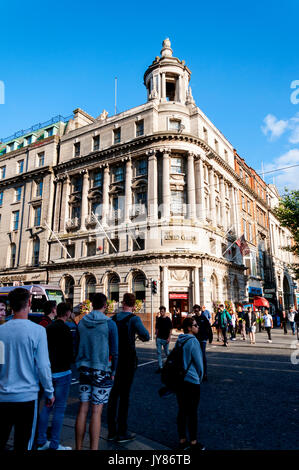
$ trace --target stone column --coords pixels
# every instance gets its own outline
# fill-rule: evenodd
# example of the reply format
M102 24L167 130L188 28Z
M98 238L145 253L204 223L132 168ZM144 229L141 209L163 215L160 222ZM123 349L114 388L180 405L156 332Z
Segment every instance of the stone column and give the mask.
M162 269L163 275L163 279L162 298L162 303L166 308L167 313L169 310L169 301L168 282L168 268L167 266L163 266Z
M193 279L194 277L193 294L193 300L194 304L200 304L200 294L199 275L199 267L195 266L193 270L194 274Z
M234 189L231 183L229 185L229 193L230 207L231 225L233 225L233 230L234 228L235 233L237 233L237 228L236 223L237 225L236 218L236 209L234 197Z
M188 218L193 219L196 215L196 207L195 186L194 161L194 155L192 152L188 152L188 158L187 179L187 190L188 198L187 196L188 206Z
M200 156L195 162L195 174L196 196L196 207L197 217L199 218L201 222L204 222L206 218L206 212L204 206L204 181L203 162Z
M66 222L69 218L69 200L71 192L71 182L69 177L68 175L64 181L63 186L65 194L64 201L64 214L62 220L61 229L63 226L63 231L65 231L65 228Z
M125 186L125 223L128 223L130 220L130 216L132 204L132 187L131 189L132 181L132 166L131 159L129 159L126 163L126 167Z
M234 204L235 211L236 223L236 233L237 237L239 237L240 231L240 216L239 216L241 209L241 205L239 204L238 191L237 189L233 188L234 200L233 204Z
M178 76L177 85L178 89L177 90L177 100L180 102L182 102L182 76L180 75Z
M163 154L163 161L162 190L163 211L162 216L167 220L169 219L170 215L170 202L171 198L170 185L170 155L168 150L166 149L160 150Z
M161 76L161 97L164 102L166 99L166 78L165 73L162 73Z
M217 226L216 214L215 195L215 188L214 169L210 166L209 172L209 176L210 196L210 212L209 217L211 220L212 225L215 227Z
M88 170L84 170L83 173L82 195L81 204L81 221L80 230L82 231L86 230L86 219L88 215L88 201L89 181L89 174Z
M156 150L150 150L147 152L148 158L148 213L150 221L156 221L158 218L158 180L157 163Z
M109 167L107 164L104 169L103 185L103 189L102 210L102 224L108 225L107 224L107 218L109 211L109 194L110 176Z
M56 232L60 231L61 224L60 223L60 219L61 215L60 211L61 205L62 196L63 188L63 183L61 179L57 177L54 181L54 182L56 186L56 192L54 204L54 222L53 231Z
M226 230L230 228L228 227L227 226L226 215L225 196L225 188L224 179L221 175L220 178L220 208L221 220L221 224Z

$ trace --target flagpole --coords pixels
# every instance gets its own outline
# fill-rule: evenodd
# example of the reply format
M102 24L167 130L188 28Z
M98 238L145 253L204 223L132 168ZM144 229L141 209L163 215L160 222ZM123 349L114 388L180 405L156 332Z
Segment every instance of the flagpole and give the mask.
M72 258L67 249L61 242L54 232L48 225L46 221L44 222L47 229L50 230L51 233L58 242L59 244L66 253L69 258Z
M100 222L99 221L95 213L93 212L91 212L91 214L95 219L97 224L104 233L109 242L115 251L116 253L117 251L117 250L112 242L110 238L106 232L104 228Z

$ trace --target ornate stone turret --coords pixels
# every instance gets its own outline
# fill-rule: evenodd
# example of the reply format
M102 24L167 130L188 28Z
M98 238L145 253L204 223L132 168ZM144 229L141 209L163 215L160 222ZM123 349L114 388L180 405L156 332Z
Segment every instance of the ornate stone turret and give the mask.
M151 65L146 71L144 75L144 83L148 92L148 100L157 100L160 102L168 102L166 101L181 103L185 105L189 104L193 105L195 104L189 84L191 73L187 66L185 65L185 61L181 61L172 55L173 53L170 40L167 37L162 44L161 57L157 56Z

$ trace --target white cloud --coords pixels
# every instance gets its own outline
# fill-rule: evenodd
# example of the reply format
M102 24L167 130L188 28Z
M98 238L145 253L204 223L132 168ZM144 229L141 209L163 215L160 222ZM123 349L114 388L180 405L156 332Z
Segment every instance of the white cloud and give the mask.
M289 123L289 127L292 131L290 136L289 138L289 142L292 143L299 143L299 113L297 113L294 117L290 119Z
M268 114L264 119L264 121L265 125L261 127L262 130L265 135L269 135L267 134L270 133L270 140L274 140L279 137L285 132L289 125L288 121L281 120L277 120L277 119L274 115L270 114Z
M265 179L267 183L274 183L277 187L280 193L283 193L286 187L291 190L299 190L299 149L293 149L278 157L270 164L265 164L264 169L265 175ZM286 167L291 167L280 171L272 171L281 168L285 168ZM267 173L272 172L274 173Z

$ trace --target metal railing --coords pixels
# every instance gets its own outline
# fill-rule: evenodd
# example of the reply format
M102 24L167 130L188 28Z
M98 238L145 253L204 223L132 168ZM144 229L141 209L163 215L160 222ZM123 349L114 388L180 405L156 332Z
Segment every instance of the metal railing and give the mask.
M65 117L61 115L58 115L45 122L36 124L31 127L27 129L23 129L8 137L2 138L0 138L0 143L5 143L23 136L32 132L38 131L38 130L59 122L67 122L74 117L72 115Z

